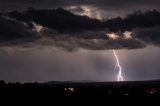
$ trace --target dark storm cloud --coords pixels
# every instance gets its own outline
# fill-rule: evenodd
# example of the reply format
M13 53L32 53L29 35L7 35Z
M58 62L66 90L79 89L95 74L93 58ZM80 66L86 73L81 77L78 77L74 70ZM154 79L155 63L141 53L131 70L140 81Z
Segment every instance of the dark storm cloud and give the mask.
M159 31L160 27L160 26L156 26L158 27L147 28L143 29L142 28L138 29L134 29L135 32L137 37L139 37L139 38L144 40L145 41L149 43L147 44L151 44L156 46L160 46L160 35L159 37L160 33L160 29Z
M70 51L75 50L80 48L92 50L98 50L113 49L134 49L146 47L144 46L146 45L139 40L131 40L133 39L127 40L122 39L112 40L105 40L101 39L101 40L88 39L84 39L70 38L72 39L68 39L63 41L59 40L60 41L54 41L56 42L50 44L54 44L57 47L63 48Z
M23 43L24 42L26 41L26 42L34 40L31 38L35 38L36 36L36 32L32 31L28 26L26 23L18 21L6 16L1 16L0 19L0 38L1 44L6 43L4 42L14 41L15 39L15 43L21 39Z
M159 7L160 1L158 0L121 0L0 0L0 10L3 11L19 9L19 10L23 10L31 6L33 7L40 8L55 8L59 7L68 8L72 6L77 6L77 8L81 7L82 6L89 6L90 9L95 8L97 8L92 11L94 13L98 11L102 14L102 17L107 18L119 16L124 16L128 13L130 13L136 10L144 10L159 9ZM77 12L76 11L74 11L75 13ZM79 10L77 9L78 10L77 13Z
M145 43L144 43L139 39L126 39L122 38L114 39L107 39L106 34L106 32L102 31L88 31L73 33L66 34L64 33L59 33L51 29L46 28L37 24L38 25L34 24L32 25L36 25L32 27L34 28L30 28L26 23L20 22L16 20L8 18L3 16L2 18L1 16L0 22L2 26L1 27L2 30L0 32L1 42L1 46L15 46L19 47L18 46L24 47L24 48L38 45L47 46L51 46L61 48L70 51L76 50L80 48L94 50L116 49L120 49L124 48L129 49L141 48L145 47ZM35 32L39 29L37 28L42 28L40 32Z
M127 7L127 8L131 6L136 8L138 6L149 8L150 7L157 8L155 7L159 8L160 1L156 0L131 0L133 1L129 0L117 0L119 1L115 0L66 0L68 1L64 0L44 0L46 1L42 0L0 0L1 3L7 3L11 5L18 4L16 5L21 4L29 5L27 4L29 4L33 6L37 5L37 6L39 5L43 7L43 5L45 6L49 5L50 6L56 7L61 6L65 6L82 5L91 5L96 6L100 8L120 8L122 9Z
M87 17L75 15L61 8L53 10L44 9L38 10L31 8L29 10L22 12L15 11L3 14L1 14L0 20L1 26L0 37L1 42L1 46L11 45L14 46L15 44L20 45L26 47L28 42L33 45L41 45L57 47L62 48L69 51L76 50L80 48L88 49L93 50L118 49L133 49L146 47L148 44L152 44L157 45L160 40L158 36L159 31L154 31L159 27L155 27L160 24L159 20L160 14L157 10L144 12L139 11L127 16L126 18L115 18L101 22L101 21ZM122 33L126 31L132 31L134 35L128 35L133 37L126 39ZM109 32L114 32L119 37L116 39L114 39L107 37L107 33L111 33ZM136 30L140 28L144 30ZM151 30L149 35L148 30Z
M24 22L29 24L29 26L31 22L35 22L41 25L49 28L54 29L60 32L66 32L64 33L73 32L78 32L88 30L100 30L109 29L109 31L117 32L119 31L123 32L124 31L131 30L135 28L141 28L152 27L160 25L160 13L158 10L154 10L150 11L142 12L140 10L128 15L124 18L119 17L110 19L105 21L101 21L96 19L92 19L88 17L84 16L75 15L61 8L48 10L50 9L45 9L37 10L33 8L29 8L29 10L22 12L14 11L4 14L6 15L20 21L24 21Z

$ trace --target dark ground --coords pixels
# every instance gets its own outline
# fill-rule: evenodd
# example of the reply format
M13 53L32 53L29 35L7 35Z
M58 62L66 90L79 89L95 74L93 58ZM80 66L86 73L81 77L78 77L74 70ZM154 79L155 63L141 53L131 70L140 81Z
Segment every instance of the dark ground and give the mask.
M62 105L76 105L74 106L81 105L79 106L88 105L96 105L100 106L109 104L116 105L125 105L129 106L146 105L156 105L158 106L160 103L160 81L152 81L130 82L58 82L36 83L27 83L23 84L17 83L10 83L6 84L3 80L0 83L0 89L1 101L9 101L4 103L19 103L20 101L26 104L33 102L37 104L42 103L46 104L50 103L57 106Z

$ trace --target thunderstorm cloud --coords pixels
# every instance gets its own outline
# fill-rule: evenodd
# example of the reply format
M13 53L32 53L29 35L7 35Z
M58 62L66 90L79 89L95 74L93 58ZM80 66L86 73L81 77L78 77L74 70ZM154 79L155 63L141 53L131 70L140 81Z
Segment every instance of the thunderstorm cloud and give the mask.
M24 46L37 46L35 45L50 46L57 47L62 49L71 51L76 50L81 48L85 49L94 50L119 49L130 49L143 48L149 45L159 46L160 39L159 36L160 16L160 12L157 10L153 10L144 12L138 11L126 16L126 18L121 18L119 17L101 21L101 20L90 18L86 16L76 15L66 10L61 8L55 9L38 9L30 8L26 11L21 12L17 11L13 11L4 13L1 13L0 18L0 34L1 46L7 46L5 45L13 46L17 45ZM119 37L115 38L117 39L113 39L108 36L111 33ZM126 39L126 32L130 33L127 37Z

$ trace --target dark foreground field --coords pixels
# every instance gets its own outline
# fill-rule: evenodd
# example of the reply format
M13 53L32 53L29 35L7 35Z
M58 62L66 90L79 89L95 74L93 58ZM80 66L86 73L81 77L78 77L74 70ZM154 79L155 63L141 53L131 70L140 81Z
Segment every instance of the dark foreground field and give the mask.
M151 81L131 82L57 82L37 83L27 83L23 84L17 83L9 83L7 84L2 81L0 83L0 94L2 99L0 100L14 100L14 102L24 101L24 102L28 103L31 101L38 103L44 102L49 103L63 105L61 104L70 105L76 105L74 106L80 105L82 106L87 104L90 105L95 104L100 106L103 104L125 104L133 106L136 105L160 104L160 81Z

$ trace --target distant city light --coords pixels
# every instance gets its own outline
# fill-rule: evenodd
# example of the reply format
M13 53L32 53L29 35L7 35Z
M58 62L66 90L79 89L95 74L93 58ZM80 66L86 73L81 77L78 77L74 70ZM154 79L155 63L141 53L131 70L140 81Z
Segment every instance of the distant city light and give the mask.
M76 90L73 88L64 88L65 91L74 92Z

